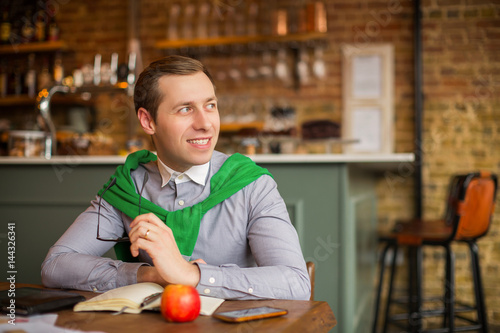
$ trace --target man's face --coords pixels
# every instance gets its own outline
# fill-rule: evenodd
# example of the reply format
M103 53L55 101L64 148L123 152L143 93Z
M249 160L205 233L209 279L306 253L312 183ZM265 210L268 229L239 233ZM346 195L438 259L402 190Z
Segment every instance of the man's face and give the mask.
M202 72L190 75L171 75L160 78L158 82L159 88L163 94L163 98L158 108L153 137L159 158L168 166L177 171L184 172L192 166L207 163L211 157L217 142L220 128L220 121L214 88L209 78Z

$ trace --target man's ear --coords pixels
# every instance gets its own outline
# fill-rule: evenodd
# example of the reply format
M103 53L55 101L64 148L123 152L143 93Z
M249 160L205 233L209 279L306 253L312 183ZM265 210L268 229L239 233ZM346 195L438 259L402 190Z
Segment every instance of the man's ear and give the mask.
M141 107L138 111L137 114L138 119L141 126L146 134L151 135L155 134L155 130L156 128L154 120L151 115L146 109Z

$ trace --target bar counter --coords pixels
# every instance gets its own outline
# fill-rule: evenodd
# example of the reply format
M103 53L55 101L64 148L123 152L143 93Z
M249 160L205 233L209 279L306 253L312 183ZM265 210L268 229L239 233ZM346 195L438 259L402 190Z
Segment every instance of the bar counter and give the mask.
M394 168L394 163L412 163L414 160L414 153L400 153L398 154L262 154L250 155L249 157L257 163L367 163L374 166L381 167ZM90 156L68 155L66 156L54 156L50 159L46 159L42 157L14 157L6 156L0 157L0 164L49 164L53 163L64 164L113 164L117 165L125 161L125 156Z
M373 300L373 283L376 271L376 251L377 199L375 189L377 183L389 173L393 175L406 175L411 168L414 160L413 154L384 154L362 155L329 154L325 155L254 155L250 158L271 172L286 203L292 222L297 230L305 259L316 263L315 300L328 302L339 322L332 332L367 332L370 328ZM51 159L0 157L0 208L3 223L0 232L0 248L6 260L0 260L2 271L7 273L7 225L14 226L16 238L16 282L40 284L40 266L49 248L62 234L79 214L88 207L89 203L116 168L126 158L121 156L56 156ZM112 258L114 253L107 253Z

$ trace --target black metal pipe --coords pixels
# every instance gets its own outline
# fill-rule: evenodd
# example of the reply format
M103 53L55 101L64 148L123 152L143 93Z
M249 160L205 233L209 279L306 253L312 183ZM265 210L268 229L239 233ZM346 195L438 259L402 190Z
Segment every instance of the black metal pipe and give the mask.
M423 96L422 87L423 83L422 76L422 22L422 17L420 5L420 0L415 0L414 3L414 93L414 104L415 108L414 112L415 120L415 146L414 150L415 158L415 183L414 187L415 195L415 217L419 219L422 218L423 205L422 202L422 190L423 186L422 177L423 153L423 140L422 136L423 118Z

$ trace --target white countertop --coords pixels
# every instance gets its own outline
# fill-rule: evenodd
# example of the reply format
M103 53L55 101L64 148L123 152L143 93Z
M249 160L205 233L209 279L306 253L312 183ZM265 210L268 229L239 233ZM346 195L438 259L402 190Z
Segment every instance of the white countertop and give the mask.
M399 153L397 154L261 154L248 156L257 163L368 163L383 163L414 162L414 153Z
M260 154L248 156L257 163L281 164L284 163L335 163L376 164L382 167L387 164L404 163L410 163L414 162L414 153L399 153L395 154ZM73 165L77 164L94 165L101 165L108 164L117 165L125 162L125 156L90 156L68 155L66 156L55 156L50 159L46 159L42 157L0 157L0 164L18 164L29 165L66 164Z

